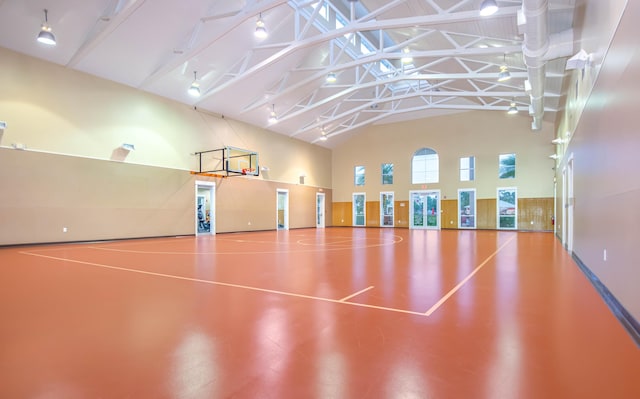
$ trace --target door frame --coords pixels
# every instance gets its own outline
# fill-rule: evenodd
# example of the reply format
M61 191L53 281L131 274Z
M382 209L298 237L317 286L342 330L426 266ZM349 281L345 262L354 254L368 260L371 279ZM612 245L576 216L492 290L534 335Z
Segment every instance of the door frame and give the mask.
M496 230L518 230L518 190L517 186L511 186L509 187L498 187L496 190ZM499 194L501 190L504 191L510 190L514 191L515 195L514 214L513 216L514 220L514 227L500 227L500 196Z
M216 233L215 224L216 226L216 217L215 190L216 186L215 182L195 180L194 197L194 231L196 236L205 235L215 235ZM198 223L199 225L197 210L198 205L199 189L202 189L208 191L208 198L210 206L210 227L209 232L204 232L200 233L198 230Z
M573 236L574 208L574 186L573 182L574 176L574 160L573 153L571 153L563 170L563 205L562 209L563 213L562 234L562 242L564 246L569 253L573 253Z
M441 230L441 190L437 189L426 189L424 190L410 190L409 195L409 214L409 229L420 229ZM414 194L422 194L426 197L434 193L437 195L437 211L436 209L437 222L436 226L429 226L426 221L423 226L414 226L414 208L412 199ZM426 200L423 209L424 216L426 216L427 206Z
M276 230L289 230L289 189L281 189L279 188L275 191L277 192L276 203ZM280 195L284 195L284 210L283 208L284 225L281 227L279 223L279 216L278 212L280 211L279 205Z
M382 191L384 192L380 192L380 217L379 224L380 222L380 227L394 227L395 223L395 195L393 191ZM391 195L392 199L391 204L392 202L391 225L385 225L384 222L385 211L383 205L384 204L383 197L385 195Z
M366 220L367 222L366 213L366 193L362 192L358 192L356 193L352 193L352 226L357 227L366 227ZM357 225L356 222L356 209L355 202L356 204L355 197L358 196L362 196L363 198L363 224L361 225Z
M325 228L326 223L325 220L326 211L325 204L325 193L321 192L316 192L316 228Z
M457 209L458 217L458 229L477 229L477 193L475 188L465 188L463 189L458 189L458 211ZM462 192L473 192L473 201L471 201L473 204L472 209L473 207L473 214L470 216L473 216L473 222L474 220L473 226L464 226L462 223L462 219L464 216L460 204L460 196Z

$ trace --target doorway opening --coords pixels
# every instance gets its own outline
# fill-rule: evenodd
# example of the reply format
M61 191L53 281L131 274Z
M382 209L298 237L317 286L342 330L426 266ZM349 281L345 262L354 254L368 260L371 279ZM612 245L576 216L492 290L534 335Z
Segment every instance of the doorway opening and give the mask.
M286 189L277 189L277 230L289 230L289 191Z
M325 193L316 193L316 228L325 228Z
M195 188L195 228L196 236L201 235L211 235L215 234L215 182L200 181L196 181Z
M440 229L440 190L422 190L418 191L410 191L410 229Z

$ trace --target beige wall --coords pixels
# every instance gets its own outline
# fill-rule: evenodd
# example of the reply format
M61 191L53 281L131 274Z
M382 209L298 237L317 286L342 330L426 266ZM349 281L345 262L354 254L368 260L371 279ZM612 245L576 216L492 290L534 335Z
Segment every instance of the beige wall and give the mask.
M194 152L233 146L259 152L259 164L269 166L269 171L261 179L297 184L301 173L306 174L305 185L331 187L331 151L326 149L236 121L197 111L189 106L131 88L0 48L0 120L6 121L8 126L2 137L1 146L8 147L15 143L25 144L28 149L108 160L123 160L128 163L157 166L194 171L198 164ZM135 144L136 150L124 155L118 148L124 143Z
M328 226L331 220L331 154L330 150L239 122L197 111L188 106L118 84L67 69L0 48L0 119L9 125L0 138L0 245L195 234L195 179L216 182L216 232L276 229L276 189L283 188L290 191L290 228L315 227L315 193L321 191L326 194ZM233 146L259 152L260 165L269 169L257 177L214 178L190 174L199 167L194 152L224 147ZM119 148L124 143L134 144L137 150L126 153ZM13 150L12 144L27 146L25 151ZM299 184L302 173L305 177L304 185Z
M640 101L640 56L638 52L638 30L636 26L640 13L639 2L582 0L576 12L577 41L586 51L594 54L594 62L583 71L573 71L568 86L565 116L559 123L557 134L563 138L568 131L571 142L558 148L559 154L563 157L558 166L558 215L557 234L562 237L563 171L571 157L574 165L574 231L573 252L597 277L636 320L640 320L640 292L637 287L640 280L640 270L637 259L637 244L640 240L640 230L638 226L640 219L640 179L636 178L640 140L637 128L637 105Z
M380 191L395 191L395 201L408 200L410 190L422 189L422 185L412 185L410 181L411 157L416 150L427 146L438 152L440 161L440 183L426 185L428 189L439 189L444 199L456 199L458 188L477 188L477 198L495 198L497 187L517 186L519 198L553 197L554 162L549 158L554 149L550 142L553 138L553 126L545 122L541 131L530 130L531 118L527 115L508 115L504 112L477 112L473 111L421 120L371 127L358 136L347 141L333 152L333 179L334 201L351 201L352 192L366 192L368 201L377 200ZM498 154L516 153L516 179L498 179ZM476 156L476 180L471 182L459 182L459 157ZM380 172L382 163L394 163L394 185L381 185ZM354 187L353 169L357 165L364 165L366 169L366 182L364 187Z

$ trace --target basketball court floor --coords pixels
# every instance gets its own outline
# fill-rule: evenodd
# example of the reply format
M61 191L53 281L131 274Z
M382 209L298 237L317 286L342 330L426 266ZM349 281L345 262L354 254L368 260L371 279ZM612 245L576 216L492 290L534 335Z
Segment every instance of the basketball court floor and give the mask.
M0 249L0 398L584 398L640 398L640 350L553 234L498 231L381 229L375 228L325 228L57 245L5 247Z

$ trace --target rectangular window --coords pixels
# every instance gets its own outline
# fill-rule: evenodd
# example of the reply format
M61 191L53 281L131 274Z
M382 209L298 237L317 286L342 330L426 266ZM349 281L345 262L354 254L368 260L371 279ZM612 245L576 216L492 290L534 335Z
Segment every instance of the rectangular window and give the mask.
M516 154L500 154L499 157L499 179L515 178L516 164Z
M393 164L391 163L383 163L381 168L382 172L381 171L382 177L382 184L393 184Z
M365 182L365 167L363 166L356 166L354 169L354 182L356 186L364 186Z
M471 181L475 180L475 157L471 156L469 157L464 157L460 158L460 181Z

